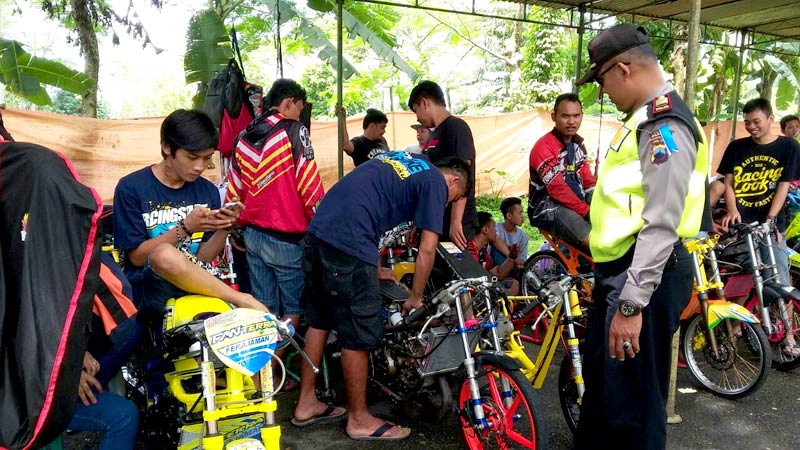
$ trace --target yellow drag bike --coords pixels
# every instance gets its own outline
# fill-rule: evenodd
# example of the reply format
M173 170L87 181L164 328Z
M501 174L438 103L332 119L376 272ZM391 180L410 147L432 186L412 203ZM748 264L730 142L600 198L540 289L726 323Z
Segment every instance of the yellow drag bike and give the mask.
M181 450L280 450L280 428L273 417L278 405L273 396L284 386L285 370L280 359L274 358L282 373L279 383L274 381L270 363L280 340L293 345L307 359L293 338L291 327L279 321L271 314L243 308L233 309L221 299L192 295L168 300L164 313L163 334L154 340L154 349L139 363L132 361L122 370L129 389L129 395L142 410L140 431L149 448L169 448ZM252 377L259 373L260 388L256 387Z
M519 296L499 296L498 300L503 318L504 326L498 327L501 331L502 350L505 354L521 364L521 371L537 390L542 388L553 360L557 347L561 344L565 352L559 372L558 385L559 398L563 414L571 431L576 432L580 411L580 407L585 389L582 370L582 359L575 322L583 315L580 305L579 293L585 278L592 275L562 274L554 278L542 281L532 271L527 276L537 295ZM531 323L534 330L544 319L550 323L534 362L526 353L520 329Z

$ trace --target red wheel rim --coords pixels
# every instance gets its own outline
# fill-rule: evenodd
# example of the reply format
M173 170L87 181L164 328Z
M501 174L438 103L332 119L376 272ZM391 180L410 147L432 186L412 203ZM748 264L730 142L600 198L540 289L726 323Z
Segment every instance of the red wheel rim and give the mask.
M530 406L524 401L518 386L510 376L502 369L486 366L486 372L496 376L481 375L479 380L483 402L483 410L489 427L483 430L477 430L470 422L465 413L460 416L462 427L468 447L473 450L478 449L484 449L484 442L493 442L498 448L505 449L514 444L523 446L523 448L536 449L536 426ZM473 408L468 379L462 383L459 398L459 408ZM501 377L508 381L512 391L513 399L510 406L506 408L501 397ZM526 424L530 431L519 430ZM518 420L513 419L517 413L521 416Z

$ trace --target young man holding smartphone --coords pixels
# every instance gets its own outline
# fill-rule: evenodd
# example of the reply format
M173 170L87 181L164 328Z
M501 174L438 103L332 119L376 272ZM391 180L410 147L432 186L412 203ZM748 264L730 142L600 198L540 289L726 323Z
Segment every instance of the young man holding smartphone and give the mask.
M125 253L124 271L134 290L134 299L138 303L140 319L152 325L158 323L166 300L191 293L220 298L236 306L265 310L265 306L251 295L235 291L215 276L210 262L222 251L229 229L239 217L240 208L220 208L219 194L213 184L201 176L215 152L218 136L211 119L200 111L176 110L165 119L161 128L161 147L162 161L134 172L122 178L116 187L114 199L114 231L115 245Z

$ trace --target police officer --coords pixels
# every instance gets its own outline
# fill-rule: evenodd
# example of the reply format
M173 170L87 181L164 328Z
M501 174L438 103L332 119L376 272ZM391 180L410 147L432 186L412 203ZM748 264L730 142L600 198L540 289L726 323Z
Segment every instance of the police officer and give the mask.
M708 163L708 148L702 128L681 98L664 79L657 59L644 29L633 24L621 24L604 31L589 43L590 69L578 84L595 81L627 117L610 144L599 173L590 213L593 227L589 239L591 251L596 265L594 299L589 315L589 328L585 344L586 392L574 448L661 449L666 448L666 423L665 402L668 388L672 336L678 327L680 314L692 292L691 260L679 239L696 236L701 227L706 202L705 179Z

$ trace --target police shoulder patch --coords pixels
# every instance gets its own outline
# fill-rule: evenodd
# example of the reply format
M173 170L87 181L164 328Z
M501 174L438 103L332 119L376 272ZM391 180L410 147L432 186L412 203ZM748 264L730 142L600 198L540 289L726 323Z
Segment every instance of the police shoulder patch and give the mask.
M658 165L666 163L669 159L671 153L677 152L678 148L671 131L667 125L664 125L653 132L650 137L651 153L651 163Z
M653 101L653 114L656 114L668 111L672 109L671 99L669 94L665 94L658 97Z

